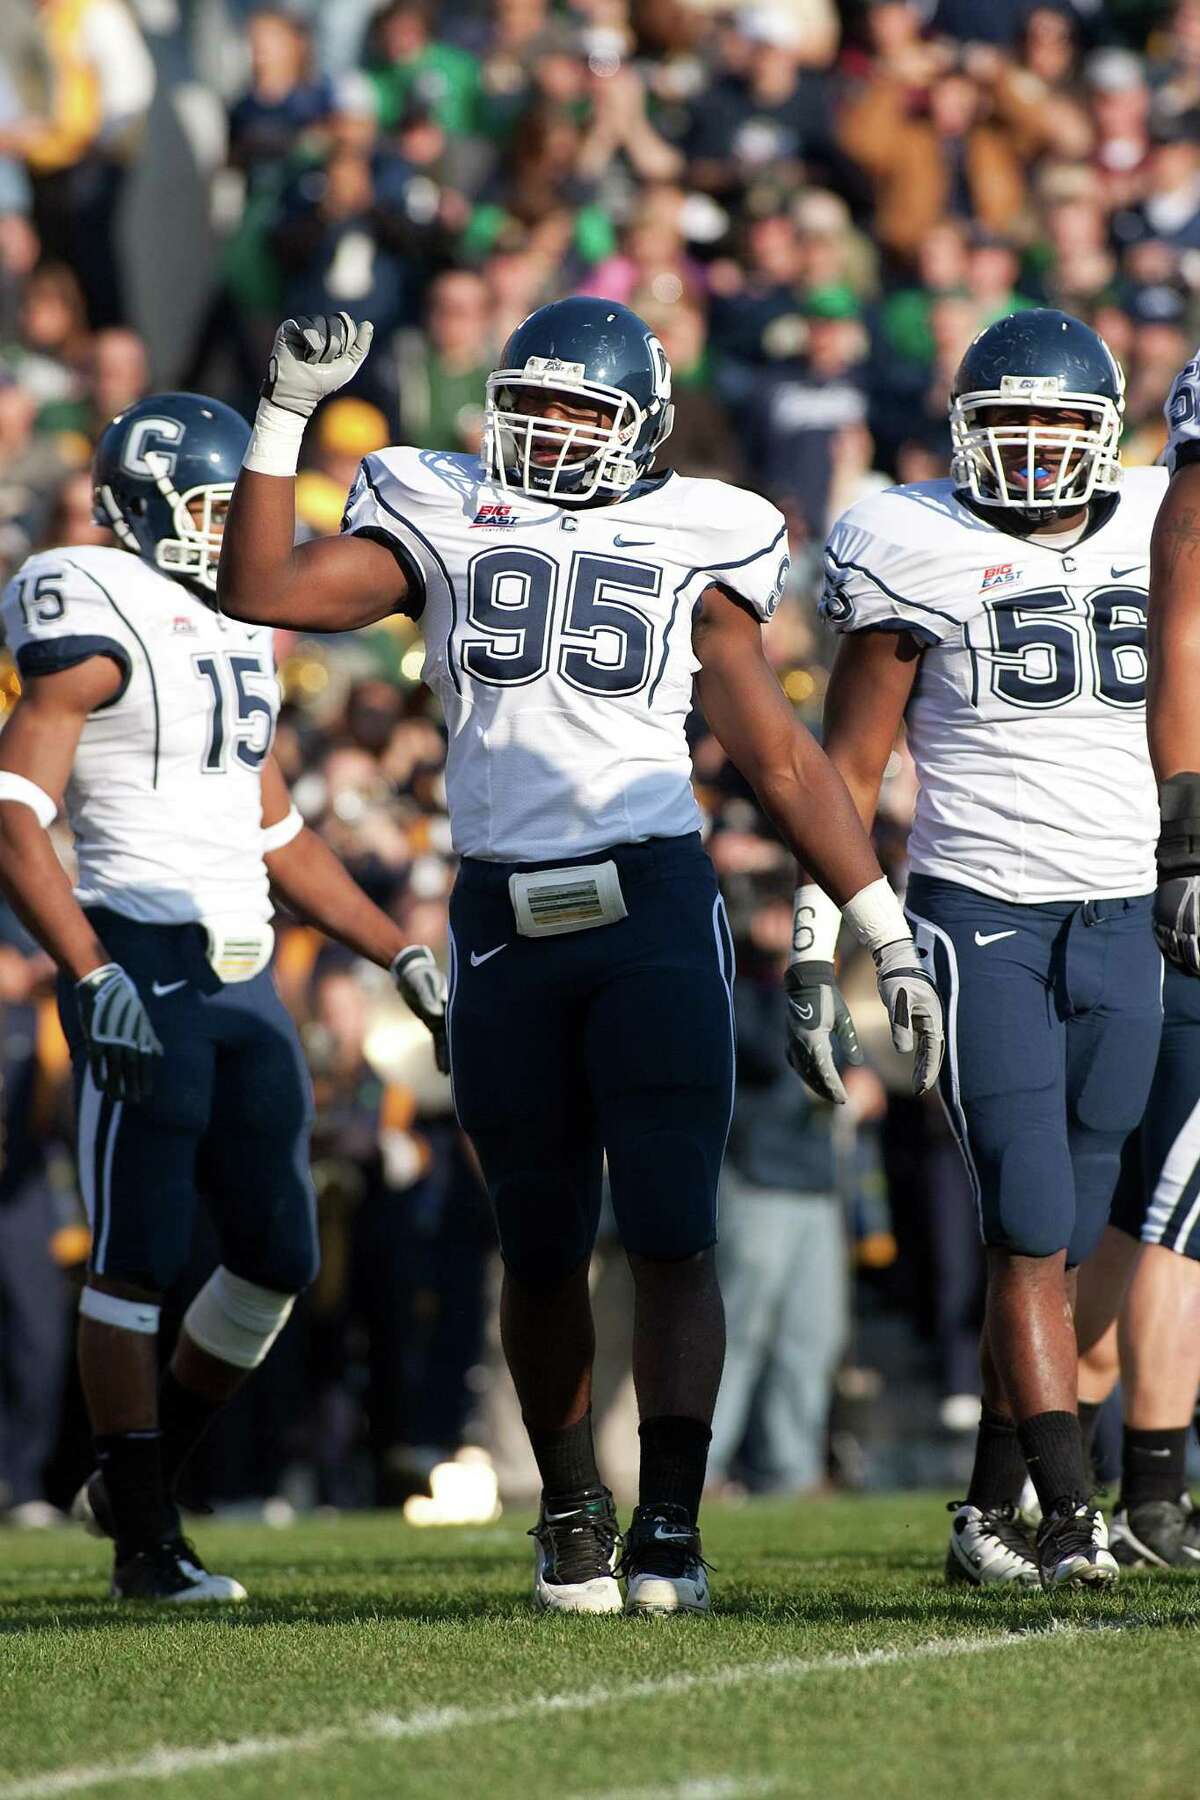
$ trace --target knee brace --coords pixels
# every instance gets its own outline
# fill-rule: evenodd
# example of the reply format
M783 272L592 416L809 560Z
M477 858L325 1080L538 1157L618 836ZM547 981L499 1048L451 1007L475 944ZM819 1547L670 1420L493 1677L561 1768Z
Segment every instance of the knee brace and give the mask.
M79 1315L109 1326L143 1335L154 1335L158 1333L161 1308L158 1304L148 1301L122 1298L86 1285L82 1291L79 1304Z
M196 1345L217 1359L248 1371L260 1366L287 1321L296 1296L269 1290L235 1275L223 1266L218 1266L192 1302L185 1315L184 1326Z

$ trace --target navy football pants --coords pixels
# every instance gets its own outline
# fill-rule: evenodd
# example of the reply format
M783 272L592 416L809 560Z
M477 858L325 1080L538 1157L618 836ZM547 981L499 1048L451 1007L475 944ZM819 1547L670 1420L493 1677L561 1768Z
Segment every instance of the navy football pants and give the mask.
M1094 1248L1108 1219L1125 1140L1143 1115L1161 1032L1161 959L1151 932L1151 897L1034 905L1004 902L939 878L912 876L906 905L918 944L929 955L946 1014L948 1043L940 1090L975 1192L984 1243L1025 1255L1046 1256L1065 1249L1070 1267L1082 1262Z
M308 1152L312 1094L298 1038L268 970L244 983L223 984L210 968L199 925L165 926L132 922L105 909L89 909L89 916L110 954L131 975L163 1046L150 1097L143 1103L112 1102L100 1092L88 1071L73 984L59 982L60 1013L76 1067L79 1178L93 1236L92 1271L162 1292L179 1276L189 1255L199 1182L219 1237L223 1264L242 1278L281 1293L297 1293L313 1279L319 1259Z
M696 835L628 845L538 868L615 860L628 913L625 919L589 930L542 938L518 936L507 885L514 866L465 859L451 900L452 962L450 1045L456 1110L480 1157L506 1265L519 1280L552 1285L590 1254L597 1230L605 1155L617 1224L626 1250L649 1258L680 1260L710 1247L716 1240L718 1179L731 1115L733 1082L732 945L712 866Z
M1167 964L1165 969L1163 1034L1150 1095L1141 1128L1127 1146L1112 1222L1129 1235L1200 1260L1200 981Z

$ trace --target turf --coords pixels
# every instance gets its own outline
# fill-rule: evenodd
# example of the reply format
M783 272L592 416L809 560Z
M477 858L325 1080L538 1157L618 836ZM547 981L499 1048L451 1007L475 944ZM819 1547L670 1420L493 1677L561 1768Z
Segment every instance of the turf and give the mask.
M285 1531L207 1523L198 1534L208 1564L240 1575L253 1594L246 1606L169 1614L107 1602L102 1548L74 1533L0 1537L0 1800L63 1794L349 1800L440 1795L465 1800L747 1800L760 1794L862 1800L1104 1800L1177 1800L1200 1787L1200 1709L1196 1708L1199 1582L1184 1575L1126 1579L1111 1593L1062 1599L948 1591L939 1579L946 1518L936 1500L910 1497L708 1509L705 1535L719 1608L708 1620L537 1619L528 1605L529 1548L517 1515L488 1530L413 1530L384 1515L314 1520Z

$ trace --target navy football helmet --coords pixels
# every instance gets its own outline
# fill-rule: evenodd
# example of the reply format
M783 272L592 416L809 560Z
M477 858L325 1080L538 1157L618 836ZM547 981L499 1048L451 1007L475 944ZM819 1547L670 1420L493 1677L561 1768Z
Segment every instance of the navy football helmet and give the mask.
M250 428L240 414L221 402L201 395L175 392L147 396L111 421L100 438L93 461L94 519L114 532L121 545L166 574L214 593L223 519L217 514L229 501L250 436Z
M482 455L488 477L500 485L568 505L621 497L647 472L672 427L671 369L663 346L642 319L622 304L580 296L545 305L521 322L505 346L501 365L488 379ZM608 424L556 421L538 409L537 397L549 393L580 397L612 414Z
M1120 484L1119 444L1124 406L1124 379L1120 367L1101 337L1079 320L1055 309L1039 308L1015 312L984 329L967 348L951 388L952 480L981 506L1012 509L1033 518L1080 507L1097 495L1113 493ZM1062 424L1047 425L1041 415L1065 414ZM1024 423L1022 414L1040 415L1035 423Z

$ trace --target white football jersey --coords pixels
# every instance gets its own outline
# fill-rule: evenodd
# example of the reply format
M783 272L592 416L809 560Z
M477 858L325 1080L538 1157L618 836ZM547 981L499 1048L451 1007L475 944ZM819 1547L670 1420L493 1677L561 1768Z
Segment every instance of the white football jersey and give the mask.
M835 525L827 549L821 612L837 631L904 630L925 646L905 721L920 784L909 854L912 870L959 883L998 898L1029 904L1140 895L1154 889L1158 809L1145 729L1146 635L1150 535L1167 478L1161 468L1126 471L1119 499L1080 541L1062 550L1004 533L962 504L947 479L891 489L851 508Z
M262 848L261 769L271 745L279 703L271 630L222 618L187 588L122 550L90 546L42 552L28 559L5 589L0 604L6 641L24 679L65 669L96 653L112 656L122 673L118 696L88 716L64 798L78 861L77 897L82 904L104 906L132 919L171 924L206 919L269 920L272 912Z
M767 501L721 482L670 475L617 504L573 509L489 484L473 456L398 448L367 457L348 500L344 529L388 541L415 574L426 654L423 674L442 702L449 735L447 790L454 847L463 856L517 862L563 859L627 842L682 835L700 828L685 730L697 665L691 642L692 615L704 588L719 581L767 619L787 582L788 558L785 520Z

